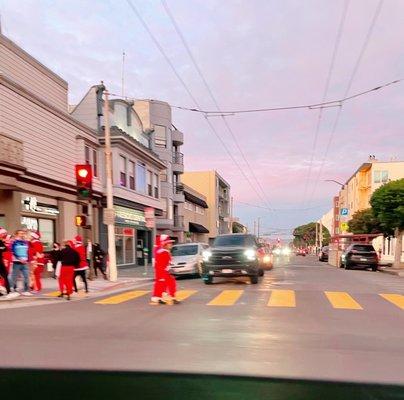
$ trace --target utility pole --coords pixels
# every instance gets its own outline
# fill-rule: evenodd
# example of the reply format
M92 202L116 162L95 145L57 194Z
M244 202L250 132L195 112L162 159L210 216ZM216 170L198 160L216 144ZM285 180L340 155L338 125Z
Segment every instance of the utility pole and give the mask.
M257 222L257 237L259 240L260 236L260 221L261 217L258 217Z
M110 135L109 112L109 100L108 98L109 94L107 90L105 90L104 113L105 137L105 151L106 181L107 203L107 209L108 217L107 219L108 237L109 272L109 277L111 281L116 281L117 279L116 251L115 236L115 215L113 205L113 196L112 173L111 141Z
M233 197L231 197L230 200L230 233L233 234Z
M315 251L317 255L318 243L318 229L319 231L318 227L318 223L316 220L315 227Z
M320 219L319 235L319 248L321 249L323 246L323 225L321 220Z
M257 232L255 231L257 231L256 224L256 220L254 220L254 236L255 236Z

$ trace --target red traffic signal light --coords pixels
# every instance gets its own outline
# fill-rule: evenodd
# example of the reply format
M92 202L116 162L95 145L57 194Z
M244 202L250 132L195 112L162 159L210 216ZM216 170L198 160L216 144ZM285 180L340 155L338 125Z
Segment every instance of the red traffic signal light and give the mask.
M77 190L77 194L80 199L86 200L91 198L92 192L92 170L91 165L87 164L81 165L75 165L75 170Z
M75 225L78 227L86 227L87 225L87 219L85 215L76 215L75 218Z

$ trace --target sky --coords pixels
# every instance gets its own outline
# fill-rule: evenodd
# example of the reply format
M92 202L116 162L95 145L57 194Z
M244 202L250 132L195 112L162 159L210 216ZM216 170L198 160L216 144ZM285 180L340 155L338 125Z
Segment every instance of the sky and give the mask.
M404 77L404 0L165 0L221 110L249 109L310 104L342 98L346 92L351 95ZM261 232L283 237L298 225L318 219L332 207L332 197L338 193L338 184L324 181L330 178L344 183L371 154L381 161L404 160L403 81L344 103L343 108L305 109L232 115L224 118L210 116L209 121L221 139L217 138L202 114L173 108L173 124L184 132L185 142L183 148L186 170L216 169L231 185L235 216L252 229L254 219L261 218ZM126 0L0 0L2 33L69 82L69 103L76 104L91 86L103 80L111 93L122 93L122 52L125 51L125 94L130 97L164 100L173 105L193 108L195 104L131 8ZM192 95L204 110L217 109L160 0L131 0ZM331 73L330 68L339 31L340 38ZM378 8L378 13L370 37L368 32ZM338 30L345 10L346 14L342 30ZM321 118L316 139L316 128L321 112ZM325 86L330 75L327 93ZM232 136L225 123L231 128Z

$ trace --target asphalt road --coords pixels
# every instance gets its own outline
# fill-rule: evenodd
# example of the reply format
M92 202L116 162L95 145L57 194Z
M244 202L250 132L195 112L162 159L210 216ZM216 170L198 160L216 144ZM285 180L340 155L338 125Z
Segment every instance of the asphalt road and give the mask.
M209 373L393 383L404 383L404 311L403 306L404 278L370 271L345 271L320 263L309 257L293 257L277 264L256 286L240 280L221 281L210 286L204 284L198 279L182 279L178 281L181 296L185 298L182 304L177 306L149 306L150 283L118 294L72 302L62 301L40 306L0 310L0 332L2 340L0 355L0 367L18 367L203 372Z

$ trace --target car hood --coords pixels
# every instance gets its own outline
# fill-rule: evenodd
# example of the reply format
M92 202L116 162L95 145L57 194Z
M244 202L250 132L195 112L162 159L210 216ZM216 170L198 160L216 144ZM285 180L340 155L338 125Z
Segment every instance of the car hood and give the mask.
M188 255L186 256L173 256L172 259L173 263L178 264L176 263L183 262L189 262L196 261L198 257L198 255Z
M240 246L220 246L216 247L213 247L210 249L212 253L219 252L243 252L250 247Z

